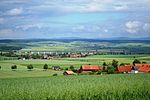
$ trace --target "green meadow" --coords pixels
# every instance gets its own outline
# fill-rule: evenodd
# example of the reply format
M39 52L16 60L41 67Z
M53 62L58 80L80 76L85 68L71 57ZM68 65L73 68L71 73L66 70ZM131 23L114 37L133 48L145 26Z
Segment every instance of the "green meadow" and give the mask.
M138 59L142 62L145 62L150 63L150 55L146 54L148 55L96 55L90 56L83 58L62 58L58 59L42 60L38 59L32 60L1 60L0 63L1 68L0 71L0 78L11 77L30 77L47 76L51 76L55 73L59 74L57 75L62 75L64 69L69 68L72 64L75 68L79 68L81 65L86 64L102 65L104 61L105 62L108 63L108 64L112 62L113 59L115 59L119 61L119 64L124 63L128 63L132 64L132 63L134 59ZM48 71L43 71L43 66L44 64L48 64L48 67L51 68L53 66L60 66L63 70L61 71L55 71L51 69L46 70ZM27 65L32 64L34 68L33 67L33 71L28 71L27 66ZM16 71L12 71L11 66L13 65L17 65L17 67Z

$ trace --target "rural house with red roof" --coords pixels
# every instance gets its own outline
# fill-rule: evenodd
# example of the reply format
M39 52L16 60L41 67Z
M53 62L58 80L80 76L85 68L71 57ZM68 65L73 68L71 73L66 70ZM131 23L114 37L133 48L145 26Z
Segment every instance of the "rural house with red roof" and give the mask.
M118 66L116 70L116 71L121 72L126 72L129 73L127 72L132 73L145 72L150 72L150 64L136 64L134 65L130 65Z
M86 72L95 71L102 70L104 68L102 66L94 65L82 65L78 71L79 73Z
M128 72L126 73L131 72L132 68L132 66L130 65L125 65L123 66L118 66L116 69L117 72Z

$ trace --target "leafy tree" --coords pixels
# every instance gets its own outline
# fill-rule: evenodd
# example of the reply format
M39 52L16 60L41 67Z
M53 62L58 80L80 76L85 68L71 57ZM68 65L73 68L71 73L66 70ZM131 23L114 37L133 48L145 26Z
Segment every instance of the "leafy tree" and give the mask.
M12 65L11 68L13 70L17 69L17 66L16 65Z
M133 62L133 65L137 64L141 64L141 61L137 59L136 58Z
M103 62L103 66L107 66L106 62Z
M43 67L43 69L47 70L48 69L48 65L46 63Z
M0 68L1 70L1 65Z
M112 65L115 69L118 65L118 61L116 60L112 60Z
M65 68L65 70L68 70L68 68Z
M143 61L142 64L146 64L148 62Z
M115 72L115 68L113 67L108 67L107 72L109 74L113 74Z
M126 63L121 63L120 66L124 66L125 64Z
M129 65L131 64L129 63L121 63L120 66Z
M30 70L32 70L33 69L33 65L31 64L26 67Z
M72 65L71 64L70 68L73 72L74 69L74 66Z

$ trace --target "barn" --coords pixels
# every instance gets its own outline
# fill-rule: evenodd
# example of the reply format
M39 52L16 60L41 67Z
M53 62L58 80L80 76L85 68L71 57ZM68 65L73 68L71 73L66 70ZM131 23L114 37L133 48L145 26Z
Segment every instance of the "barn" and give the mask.
M67 75L74 75L74 72L70 70L67 70L62 74Z
M132 68L132 65L125 65L123 66L118 66L116 69L117 72L127 72L125 73L131 72Z
M104 68L102 66L94 65L82 65L78 71L79 73L86 72L95 71L102 70Z

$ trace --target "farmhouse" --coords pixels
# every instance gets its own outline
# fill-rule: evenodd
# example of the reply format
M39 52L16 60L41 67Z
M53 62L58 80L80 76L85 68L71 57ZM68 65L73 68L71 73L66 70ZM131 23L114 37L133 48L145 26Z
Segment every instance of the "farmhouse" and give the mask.
M139 71L140 72L150 72L150 64L144 64L138 69Z
M122 66L118 66L116 69L117 72L128 72L126 73L131 72L132 68L132 65L126 65Z
M63 73L65 75L73 75L75 73L72 71L68 70Z
M130 65L118 66L116 70L116 71L121 72L127 72L132 73L145 72L150 72L150 64L136 64L134 65Z
M79 73L86 72L95 71L102 70L104 68L102 66L94 65L82 65L78 71Z

